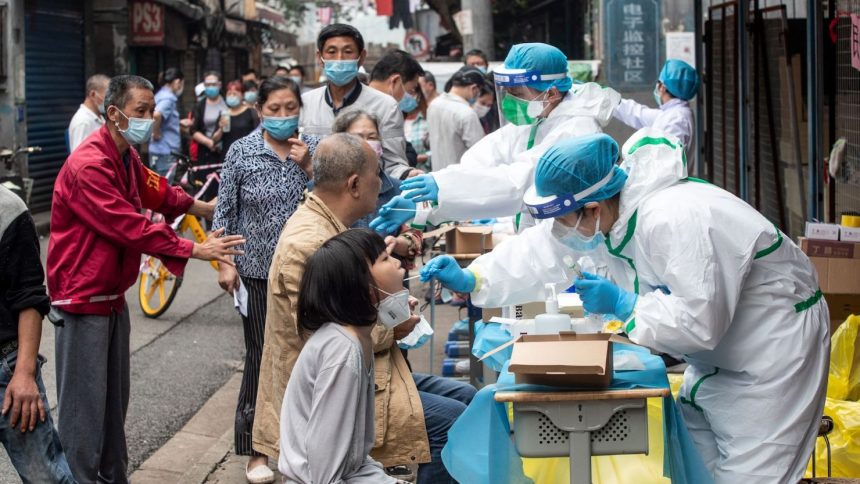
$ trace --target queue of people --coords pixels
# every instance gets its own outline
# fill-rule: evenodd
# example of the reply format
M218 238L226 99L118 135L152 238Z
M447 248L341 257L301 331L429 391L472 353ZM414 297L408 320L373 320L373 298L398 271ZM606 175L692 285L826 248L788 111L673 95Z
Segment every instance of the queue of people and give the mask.
M728 192L688 177L684 160L695 126L687 103L698 91L698 73L682 61L668 60L655 86L656 110L624 99L610 87L572 82L564 53L540 42L514 45L502 65L490 72L486 54L472 50L440 94L433 76L405 51L389 51L373 66L365 85L358 78L367 56L363 34L348 24L331 24L318 33L317 56L327 82L315 89L305 89L303 68L282 66L264 80L252 70L225 84L215 71L204 75L190 119L181 119L177 107L186 79L178 68L165 69L157 88L139 76L91 77L85 98L69 129L70 153L55 185L47 263L49 301L65 323L56 329L58 424L50 420L37 358L41 319L49 308L31 222L22 207L0 187L2 243L22 248L19 262L0 257L1 289L23 288L0 304L0 315L11 324L0 336L0 357L21 370L7 377L6 396L12 403L11 434L17 426L40 447L13 461L23 478L43 482L128 482L124 423L129 401L129 314L124 294L136 279L141 253L158 257L173 274L181 275L189 258L220 262L218 282L226 292L246 291L247 308L240 312L246 352L235 417L234 452L249 459L244 473L249 483L273 483L272 459L289 482L402 482L416 465L419 483L456 483L441 461L449 430L477 393L468 383L412 372L401 343L422 321L404 279L423 249L421 225L510 216L515 236L464 269L448 255L432 259L421 269L421 278L470 295L475 305L495 307L544 299L544 283L576 285L587 311L618 316L631 340L671 354L684 354L689 364L679 402L697 448L717 482L771 482L799 479L813 443L824 400L828 353L828 311L807 256L758 213ZM221 172L216 201L196 200L166 178L185 132L197 163ZM174 217L185 213L212 220L212 232L202 244L179 238L169 226L144 217L143 208ZM609 265L608 277L571 272L563 258L595 256ZM613 117L641 130L620 147L601 131ZM757 420L754 427L725 411L740 406ZM135 147L148 144L149 168ZM483 119L497 112L498 129Z

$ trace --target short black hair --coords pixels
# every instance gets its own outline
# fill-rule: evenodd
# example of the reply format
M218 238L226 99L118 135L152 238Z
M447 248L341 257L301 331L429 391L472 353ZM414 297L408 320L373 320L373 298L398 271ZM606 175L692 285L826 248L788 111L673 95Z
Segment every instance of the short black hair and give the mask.
M112 105L122 110L128 102L130 91L135 88L143 89L154 90L152 83L146 79L142 77L134 75L121 75L111 78L105 96L105 101L104 105L106 109Z
M243 72L242 76L246 76L252 74L256 77L257 75L257 71L251 67Z
M210 76L214 76L218 79L219 83L222 79L221 74L217 71L213 70L209 70L204 72L203 77L203 81L205 81L205 78Z
M291 66L289 70L298 70L300 73L301 77L303 77L303 79L305 75L305 71L304 69L301 65L297 64L292 66Z
M242 82L242 88L243 92L250 90L258 90L259 87L257 82L251 80L247 80Z
M259 86L257 104L261 106L266 103L271 93L283 89L290 89L298 100L298 103L301 108L302 104L301 94L299 86L289 78L284 76L274 76L263 81Z
M336 37L350 37L356 42L359 52L364 51L365 47L365 43L362 34L354 27L347 24L336 23L324 27L320 32L317 39L317 48L321 53L325 44L328 39Z
M426 80L424 81L431 84L435 87L437 87L435 76L429 71L425 71L423 75L421 76Z
M452 86L456 86L460 87L464 86L475 85L481 89L486 84L487 80L483 73L475 67L469 66L464 66L453 74L450 80Z
M167 69L163 72L161 85L165 85L170 83L178 79L184 79L184 76L181 70L172 67Z
M279 65L275 68L275 72L276 72L280 70L286 71L288 73L290 69L288 66L284 65Z
M370 326L376 323L378 315L378 308L371 294L375 285L371 271L371 267L386 248L383 238L371 230L365 229L352 229L335 236L328 240L307 260L298 295L297 316L299 327L310 332L316 331L326 323L333 322L341 325Z
M463 60L464 64L468 58L472 56L477 56L481 58L485 63L489 65L488 57L482 50L478 49L472 49L465 53Z
M373 69L370 76L370 81L383 81L395 74L399 74L404 82L409 82L424 74L424 70L415 58L403 50L393 50L384 55L376 64Z

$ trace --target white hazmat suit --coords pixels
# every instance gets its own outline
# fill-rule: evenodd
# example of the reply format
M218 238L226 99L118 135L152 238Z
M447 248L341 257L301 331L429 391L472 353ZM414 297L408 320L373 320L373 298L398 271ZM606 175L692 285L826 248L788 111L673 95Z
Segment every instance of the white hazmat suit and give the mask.
M816 273L806 255L761 214L735 196L715 186L688 178L683 154L674 137L646 128L639 131L621 148L628 179L621 192L619 216L607 238L607 244L588 254L607 264L611 278L620 288L640 295L624 328L632 341L668 353L684 355L688 364L679 398L683 416L698 449L718 483L756 483L799 482L812 451L824 405L829 357L829 312L818 285ZM471 299L477 306L492 307L542 300L544 283L570 284L574 277L563 261L564 255L579 256L552 236L550 219L500 244L493 252L480 257L468 268L476 274L477 285Z
M452 165L432 174L438 187L438 205L431 212L428 219L433 225L446 221L511 216L521 212L523 195L533 183L534 169L541 155L556 142L563 139L601 132L608 123L621 98L617 92L594 83L573 85L563 99L535 129L533 125L520 125L508 124L483 138L462 155L459 165Z
M695 124L689 102L678 98L673 98L658 108L651 108L630 99L624 99L613 113L614 117L625 124L637 130L646 127L650 127L673 135L679 138L688 154L693 143Z

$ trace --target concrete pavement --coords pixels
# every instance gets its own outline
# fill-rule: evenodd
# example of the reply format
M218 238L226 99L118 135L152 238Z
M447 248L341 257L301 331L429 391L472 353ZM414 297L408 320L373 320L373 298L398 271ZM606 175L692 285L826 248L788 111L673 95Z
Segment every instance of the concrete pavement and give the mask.
M184 283L169 310L157 320L144 318L137 302L137 284L126 293L131 316L132 394L127 427L131 468L135 467L171 437L229 377L235 373L243 354L243 340L240 320L232 308L232 299L225 296L216 283L215 272L208 263L192 260L186 270ZM46 319L43 323L40 353L49 359L42 369L47 394L56 419L56 384L54 354L54 328ZM21 482L4 452L0 452L0 482L7 483ZM47 254L47 237L41 237L42 264ZM163 385L162 379L181 383L185 388L171 389L171 385ZM159 343L161 336L171 336ZM159 402L166 400L163 410ZM209 311L199 311L208 305ZM192 379L209 381L186 381Z

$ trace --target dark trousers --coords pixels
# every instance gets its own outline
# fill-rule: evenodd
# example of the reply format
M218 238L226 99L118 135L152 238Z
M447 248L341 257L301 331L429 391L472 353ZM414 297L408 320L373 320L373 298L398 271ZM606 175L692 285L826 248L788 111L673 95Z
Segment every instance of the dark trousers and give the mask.
M246 288L248 295L247 317L242 316L246 352L243 376L239 393L235 420L234 441L236 454L246 456L263 456L252 449L252 434L264 337L266 314L267 280L261 279L242 277L242 283Z
M130 379L130 322L128 309L125 305L122 311L108 316L74 314L60 310L66 325L57 328L55 345L58 401L58 429L61 442L74 477L80 484L101 483L127 483L128 457L124 425L129 401Z
M456 483L445 468L441 458L441 452L447 441L449 430L458 417L463 413L476 394L476 389L467 383L431 375L412 373L422 403L432 462L419 465L418 476L418 483L422 482L438 484Z

